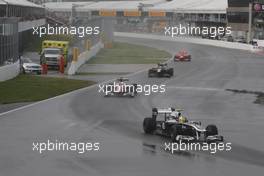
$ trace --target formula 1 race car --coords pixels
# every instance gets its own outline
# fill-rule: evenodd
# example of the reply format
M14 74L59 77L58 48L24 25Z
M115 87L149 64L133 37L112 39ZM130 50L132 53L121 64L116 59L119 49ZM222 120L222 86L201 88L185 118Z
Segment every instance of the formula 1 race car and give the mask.
M174 61L178 62L179 61L189 61L187 62L191 61L191 55L186 52L188 51L183 50L179 51L176 55L175 54Z
M104 85L104 89L105 97L114 96L124 96L135 97L137 94L137 84L133 83L134 84L129 83L129 79L121 77L114 82L110 83L106 85Z
M174 72L173 68L169 68L167 64L165 63L159 63L157 67L155 68L151 68L148 72L148 77L172 77L174 73Z
M192 142L190 141L199 142L220 142L224 140L222 136L218 135L218 128L214 125L209 125L205 128L201 126L201 122L193 121L189 121L184 117L182 115L182 110L177 110L173 108L162 109L154 108L152 110L152 117L145 118L143 122L143 129L146 134L157 134L165 136L170 137L173 142Z

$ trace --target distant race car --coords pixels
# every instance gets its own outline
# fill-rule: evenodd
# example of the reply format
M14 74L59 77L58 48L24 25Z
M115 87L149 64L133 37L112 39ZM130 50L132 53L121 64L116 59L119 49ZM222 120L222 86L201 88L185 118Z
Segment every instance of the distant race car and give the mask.
M218 135L218 128L214 125L209 125L205 128L201 126L201 122L193 121L188 121L187 118L183 117L181 113L184 110L177 110L173 108L162 109L154 108L152 110L152 117L148 117L144 119L143 124L143 129L146 134L157 134L170 137L173 142L180 142L178 141L187 142L193 141L196 142L209 142L207 143L213 142L224 141L223 136Z
M151 68L148 72L148 77L171 77L174 75L174 71L173 68L169 68L167 64L168 63L159 63L157 67L155 68Z
M191 55L186 52L188 51L183 50L181 51L180 51L175 55L174 60L175 61L191 61Z
M137 84L133 83L134 84L129 83L129 79L121 77L114 82L108 84L104 86L105 90L104 89L105 95L105 97L114 96L124 96L135 97L137 94Z
M41 65L34 63L29 59L27 58L21 58L21 67L22 73L26 74L27 73L35 73L40 75L42 71L42 69Z

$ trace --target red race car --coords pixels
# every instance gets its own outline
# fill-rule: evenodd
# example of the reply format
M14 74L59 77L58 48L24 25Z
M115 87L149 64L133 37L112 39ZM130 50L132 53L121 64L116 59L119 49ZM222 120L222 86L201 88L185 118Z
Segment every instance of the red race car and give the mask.
M175 54L174 61L191 61L191 55L186 52L188 51L183 50L179 51L176 55Z

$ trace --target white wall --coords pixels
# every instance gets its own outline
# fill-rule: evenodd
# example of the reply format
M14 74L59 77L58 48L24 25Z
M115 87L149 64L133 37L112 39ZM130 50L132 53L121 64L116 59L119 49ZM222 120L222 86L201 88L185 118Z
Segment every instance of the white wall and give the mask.
M19 61L18 61L15 63L3 66L0 66L0 81L3 81L14 78L15 77L19 74L20 68Z
M72 62L68 71L68 75L74 75L81 65L82 65L98 53L104 46L101 42L98 42L97 44L92 47L91 48L89 51L86 51L80 54L78 58L78 61L76 62L72 61Z
M252 51L253 46L248 44L239 43L233 42L229 42L216 40L204 39L199 38L183 37L176 37L172 38L172 37L158 35L146 34L127 33L119 32L115 32L115 36L125 37L138 38L142 38L159 40L168 41L172 41L197 44L203 45L207 45L226 48L232 49L236 49Z

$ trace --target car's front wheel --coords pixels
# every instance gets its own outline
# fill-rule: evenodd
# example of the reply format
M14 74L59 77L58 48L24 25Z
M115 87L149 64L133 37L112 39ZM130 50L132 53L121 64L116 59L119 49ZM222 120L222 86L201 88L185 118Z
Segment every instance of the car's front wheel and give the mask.
M208 125L206 128L206 134L207 136L211 136L218 135L218 130L216 126L217 125Z
M156 127L156 123L154 119L150 118L145 118L143 122L143 128L145 133L147 134L151 134L155 131Z
M170 67L169 72L170 77L172 77L174 75L174 71L172 67L171 69Z

